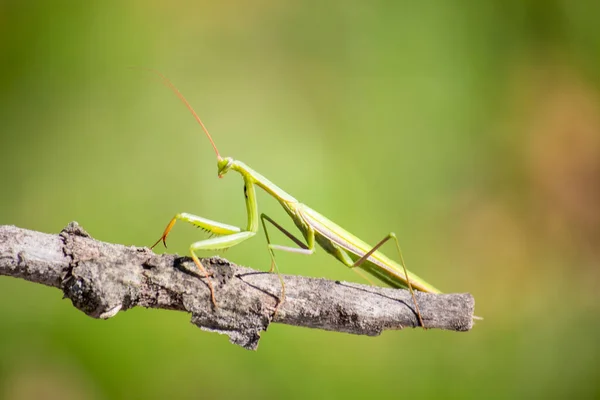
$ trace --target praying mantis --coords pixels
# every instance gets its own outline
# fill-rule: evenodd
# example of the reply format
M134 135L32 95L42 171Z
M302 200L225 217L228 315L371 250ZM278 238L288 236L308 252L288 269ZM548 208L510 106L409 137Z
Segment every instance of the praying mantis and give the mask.
M285 286L276 263L274 251L282 251L310 255L315 251L317 244L348 267L360 273L359 268L392 287L399 288L408 288L411 293L419 323L425 329L425 325L413 290L431 293L441 293L437 289L406 269L398 239L393 232L388 234L374 246L369 245L360 239L306 205L300 202L266 178L242 162L229 157L222 157L212 137L202 121L186 99L167 77L156 71L151 71L159 76L187 107L201 127L211 144L216 155L219 179L232 170L239 173L244 180L244 193L247 212L247 224L245 229L215 221L187 213L179 213L174 216L165 229L162 235L151 248L153 248L162 241L166 248L166 239L176 222L180 220L201 228L211 233L213 237L193 243L189 248L192 259L205 278L209 288L212 303L217 307L215 292L208 273L196 255L197 251L227 249L255 236L259 227L259 218L263 227L271 260L270 272L276 270L282 285L281 296L275 308L277 309L285 297ZM264 213L259 216L256 198L256 186L278 201L290 217L304 238L305 243ZM281 232L299 247L293 247L273 244L268 233L267 222ZM400 263L395 262L379 251L380 247L389 240L395 241Z

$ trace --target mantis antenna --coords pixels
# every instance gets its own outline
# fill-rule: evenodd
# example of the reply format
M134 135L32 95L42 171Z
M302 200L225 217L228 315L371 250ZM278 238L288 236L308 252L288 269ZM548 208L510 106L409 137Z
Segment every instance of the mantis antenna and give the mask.
M151 72L159 76L163 82L167 85L172 92L176 94L178 98L182 101L200 125L210 142L216 154L218 160L223 160L216 146L212 137L205 126L202 121L188 101L172 82L168 78L158 71L152 69L141 67L133 67Z

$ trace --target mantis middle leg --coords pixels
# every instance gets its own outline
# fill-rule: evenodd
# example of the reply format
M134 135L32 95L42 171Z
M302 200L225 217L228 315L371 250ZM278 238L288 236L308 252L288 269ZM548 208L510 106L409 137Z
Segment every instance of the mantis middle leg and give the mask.
M308 231L307 245L264 213L263 212L260 216L268 246L269 251L271 258L271 267L269 272L273 272L275 270L279 278L282 289L280 299L276 307L276 311L285 298L285 285L278 268L275 259L274 250L284 251L289 252L308 255L313 254L315 249L314 240L315 235L314 230L310 229ZM268 232L267 226L265 221L269 222L276 228L298 245L298 248L273 244L271 242Z

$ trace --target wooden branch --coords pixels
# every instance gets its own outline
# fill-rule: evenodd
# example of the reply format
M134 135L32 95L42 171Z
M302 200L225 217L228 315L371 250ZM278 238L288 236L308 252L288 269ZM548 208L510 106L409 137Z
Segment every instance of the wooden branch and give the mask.
M409 291L298 276L284 275L286 297L275 316L274 309L281 291L281 285L277 275L238 266L218 257L202 259L202 263L211 274L218 304L217 309L212 305L207 284L190 258L170 254L156 255L149 249L102 242L94 239L75 222L71 222L58 236L9 226L0 226L0 275L12 276L61 289L74 306L91 317L105 319L115 316L118 312L137 306L184 311L192 314L192 322L202 329L228 335L231 342L252 350L257 348L261 331L266 330L271 322L357 334L376 336L386 329L399 329L419 326ZM439 295L417 292L417 299L426 327L458 331L471 330L473 323L474 300L470 294L445 294Z

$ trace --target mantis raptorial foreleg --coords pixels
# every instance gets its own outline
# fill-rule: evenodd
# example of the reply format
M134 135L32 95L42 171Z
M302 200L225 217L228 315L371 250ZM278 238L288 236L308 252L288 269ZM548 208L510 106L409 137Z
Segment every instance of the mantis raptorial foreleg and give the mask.
M166 239L177 220L187 222L206 231L210 232L217 235L226 235L241 232L241 228L234 226L221 223L187 213L180 213L175 215L164 230L163 234L159 240L151 246L151 248L155 247L159 242L163 241L164 246L166 247Z
M391 232L384 238L379 242L368 252L359 259L352 265L349 267L354 268L358 267L362 264L376 251L385 243L390 239L394 239L396 245L403 270L406 278L406 282L413 299L419 321L422 327L425 327L422 318L410 280L408 274L402 254L398 239L395 233Z
M189 248L191 256L195 264L204 275L210 290L212 303L216 306L216 302L213 285L209 278L209 274L199 260L195 252L201 250L217 250L229 248L244 241L255 235L257 231L243 231L238 227L214 221L187 213L179 213L170 221L162 235L157 242L152 245L152 248L162 241L166 248L166 239L177 220L180 220L201 228L213 234L222 236L211 238L193 243Z

